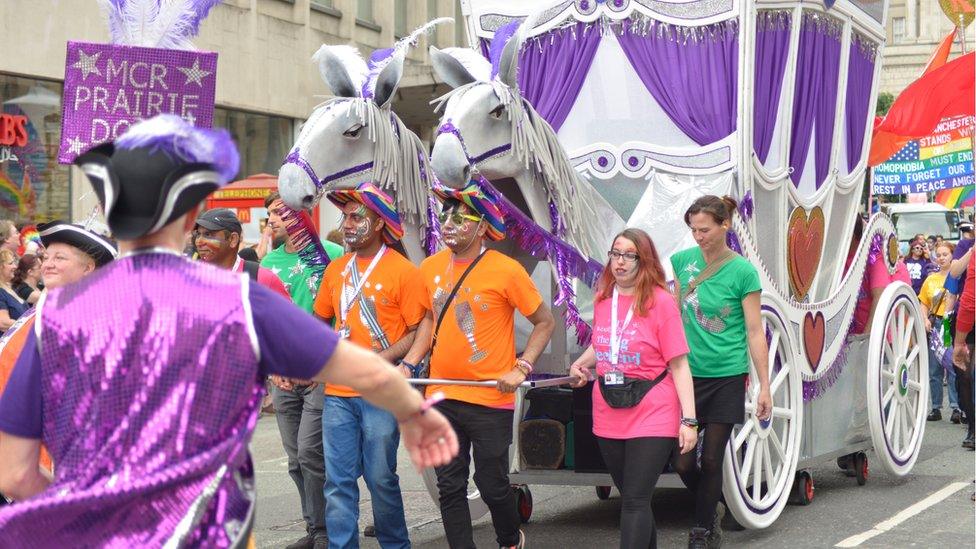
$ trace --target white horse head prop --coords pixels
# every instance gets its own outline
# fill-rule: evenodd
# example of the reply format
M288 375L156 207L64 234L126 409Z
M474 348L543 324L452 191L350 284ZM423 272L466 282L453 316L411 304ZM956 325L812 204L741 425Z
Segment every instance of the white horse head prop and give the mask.
M442 18L428 23L389 49L376 50L367 64L355 47L323 45L313 56L323 78L336 96L315 108L279 171L279 191L285 204L294 209L307 209L317 204L325 193L332 190L353 188L363 181L372 181L395 196L397 209L406 226L417 230L408 230L408 240L404 242L408 252L413 251L410 243L422 235L432 176L424 145L403 123L390 107L402 76L406 53L422 36L436 25L452 19Z
M490 62L473 50L459 48L431 49L432 63L437 74L454 89L437 102L444 112L431 157L431 163L440 183L458 188L468 184L474 171L490 179L512 178L516 181L534 221L548 230L552 230L553 210L557 212L569 241L591 257L601 256L599 249L605 245L607 225L614 231L623 225L598 219L613 209L574 171L553 129L522 96L517 85L518 55L536 16L530 16L521 26L515 21L497 31L493 40Z

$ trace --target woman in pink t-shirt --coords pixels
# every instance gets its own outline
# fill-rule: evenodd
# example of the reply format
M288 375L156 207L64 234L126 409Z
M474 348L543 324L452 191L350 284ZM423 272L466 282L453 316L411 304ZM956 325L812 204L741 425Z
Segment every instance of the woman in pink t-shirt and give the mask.
M697 425L691 375L686 356L688 349L678 307L665 286L665 275L655 248L648 234L638 229L626 229L615 238L595 296L592 344L571 367L570 375L577 378L576 387L583 387L590 378L589 368L595 365L597 377L593 392L593 430L615 485L622 495L620 548L656 548L656 536L650 502L658 478L674 450L676 439L682 453L692 450L697 442Z

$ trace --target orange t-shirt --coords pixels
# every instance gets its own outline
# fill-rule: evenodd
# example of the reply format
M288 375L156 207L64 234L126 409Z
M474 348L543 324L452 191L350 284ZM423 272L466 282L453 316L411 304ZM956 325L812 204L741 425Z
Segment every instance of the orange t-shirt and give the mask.
M361 295L368 301L377 325L371 326L361 308L360 298L355 298L349 311L346 321L349 331L349 340L357 345L377 352L384 349L383 338L389 346L403 338L409 327L417 325L426 314L423 296L423 288L417 267L399 253L388 248L363 284ZM336 318L336 330L341 332L344 327L339 317L341 292L345 291L348 297L352 298L355 288L352 282L351 267L348 273L346 267L356 254L349 253L330 263L325 270L321 287L314 304L313 311L324 319ZM360 395L347 387L328 383L325 389L325 394L344 397L354 397ZM366 273L372 258L355 258L360 277Z
M33 314L21 324L15 328L15 332L11 334L0 351L0 395L2 395L11 375L29 334L31 334L33 329L35 316ZM49 454L43 445L40 452L40 465L52 471L52 462ZM38 394L36 398L42 398Z
M430 378L470 380L495 380L513 369L515 362L514 313L516 309L526 317L535 312L542 302L542 298L527 272L517 261L490 249L468 275L446 311L431 358ZM435 323L454 284L471 262L452 261L451 250L444 250L423 261L420 268L426 290L424 294L427 306L432 312ZM502 393L492 387L442 386L432 385L428 391L443 391L446 398L492 407L508 407L514 403L514 395Z

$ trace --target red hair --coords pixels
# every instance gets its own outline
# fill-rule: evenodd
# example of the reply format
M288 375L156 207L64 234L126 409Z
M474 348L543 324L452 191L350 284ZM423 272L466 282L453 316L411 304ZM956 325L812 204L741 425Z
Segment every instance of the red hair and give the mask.
M646 316L648 306L653 306L655 286L667 289L664 270L653 242L647 233L641 229L627 228L614 237L613 242L622 237L632 242L636 246L638 258L637 273L634 295L635 299L634 304L636 313L640 316ZM611 268L611 261L608 257L606 265L597 283L597 290L595 294L595 301L601 301L611 298L615 283Z

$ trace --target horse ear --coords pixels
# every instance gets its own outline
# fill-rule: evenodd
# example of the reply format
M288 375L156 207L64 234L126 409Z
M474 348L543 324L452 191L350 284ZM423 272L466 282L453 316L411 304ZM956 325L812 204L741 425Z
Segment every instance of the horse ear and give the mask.
M503 83L512 88L517 88L518 54L522 42L520 33L516 32L506 43L500 58L498 77Z
M374 95L374 100L375 104L382 108L388 106L392 101L398 88L403 73L404 57L402 53L398 52L393 54L392 58L380 72L376 80Z
M429 50L433 67L436 74L446 83L453 88L457 88L476 81L477 80L465 66L453 56L432 45Z
M313 55L313 60L317 63L321 76L331 89L333 95L341 97L357 97L361 96L361 90L354 82L342 57L335 50L336 46L323 46Z

